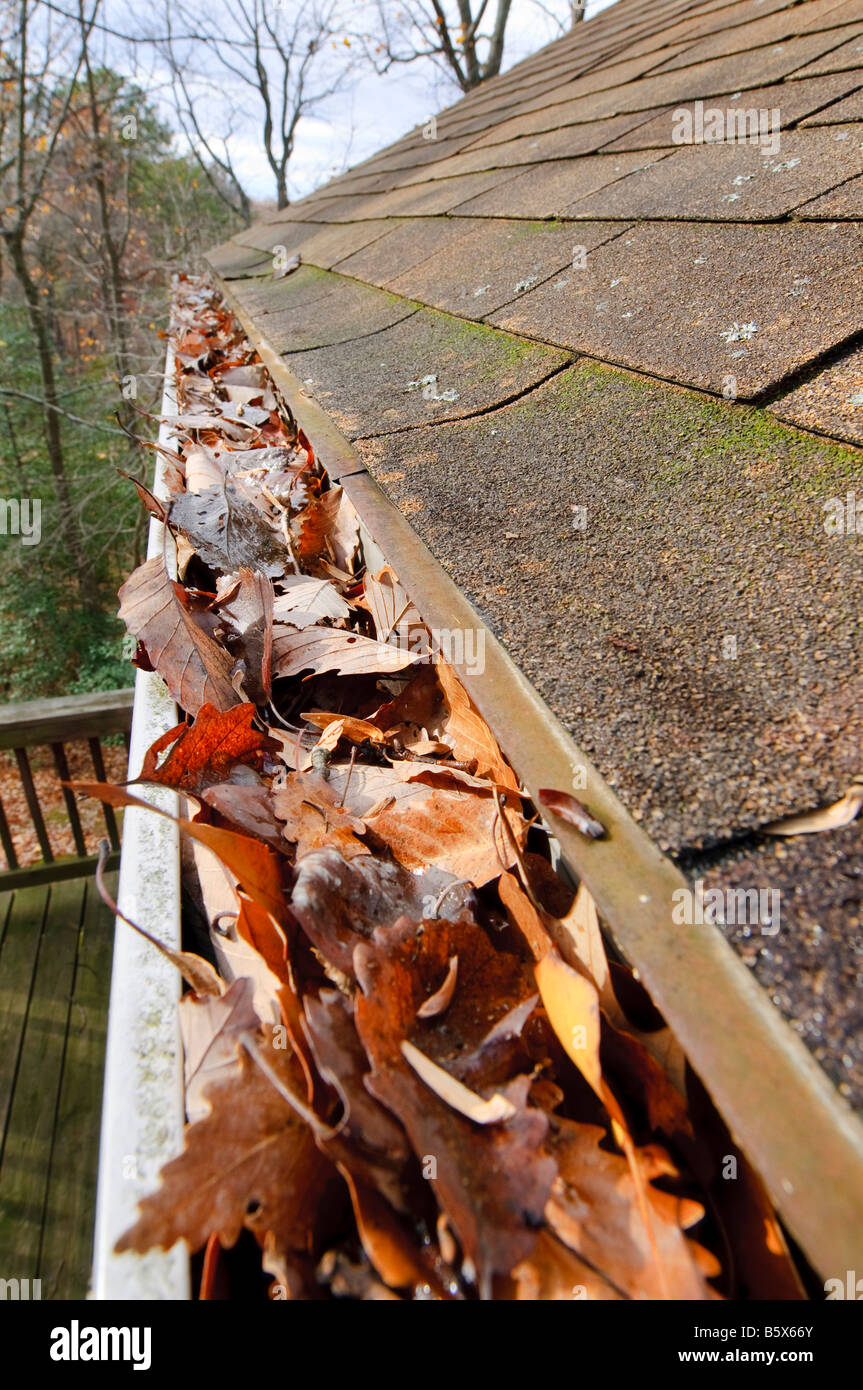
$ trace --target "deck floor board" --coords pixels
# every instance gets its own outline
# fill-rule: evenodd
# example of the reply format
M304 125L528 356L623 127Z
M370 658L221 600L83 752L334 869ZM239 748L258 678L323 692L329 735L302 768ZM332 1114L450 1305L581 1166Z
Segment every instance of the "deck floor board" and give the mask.
M0 923L8 922L0 951L0 1118L3 1122L0 1155L0 1262L6 1277L42 1279L42 1298L84 1298L87 1292L92 1237L104 1053L113 929L112 916L99 899L94 880L82 877L0 894Z

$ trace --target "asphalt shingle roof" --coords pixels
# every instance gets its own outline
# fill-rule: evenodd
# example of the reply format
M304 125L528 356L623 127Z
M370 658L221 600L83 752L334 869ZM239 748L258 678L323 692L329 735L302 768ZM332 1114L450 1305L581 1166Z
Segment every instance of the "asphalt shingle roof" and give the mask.
M437 116L435 133L418 129L295 205L265 218L209 257L266 339L353 440L363 460L645 827L672 852L694 855L774 818L839 795L863 766L860 535L828 536L823 505L862 486L863 425L863 0L623 0ZM779 142L675 144L681 109L778 112ZM860 922L859 828L845 833L842 863L858 855L834 926L839 933ZM269 267L275 247L301 255L302 269L274 283ZM572 527L576 507L587 507L587 530Z

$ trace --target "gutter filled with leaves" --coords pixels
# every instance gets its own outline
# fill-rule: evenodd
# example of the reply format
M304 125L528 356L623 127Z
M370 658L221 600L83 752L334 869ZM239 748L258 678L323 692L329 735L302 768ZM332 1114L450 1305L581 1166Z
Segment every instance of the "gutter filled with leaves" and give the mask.
M447 660L446 638L428 628L392 568L364 569L358 518L344 491L331 481L236 321L211 286L181 280L174 310L178 451L165 458L171 500L141 497L177 539L179 580L172 580L163 556L152 556L122 587L120 613L138 643L137 663L159 673L188 718L152 744L137 781L173 788L186 799L179 827L205 855L188 885L204 929L171 956L187 983L178 1011L185 1050L187 1139L117 1249L140 1252L188 1243L199 1297L406 1299L635 1299L798 1298L804 1295L770 1202L632 971L607 956L593 899L554 872L552 846L514 772ZM544 807L591 837L604 828L566 793L548 792ZM127 787L79 786L118 807L144 804ZM158 921L136 923L158 940Z

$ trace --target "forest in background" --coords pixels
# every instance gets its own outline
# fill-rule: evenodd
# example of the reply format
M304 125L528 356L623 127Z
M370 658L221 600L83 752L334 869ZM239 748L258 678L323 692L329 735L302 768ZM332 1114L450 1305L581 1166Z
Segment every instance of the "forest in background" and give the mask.
M0 703L111 688L130 683L133 675L116 609L116 587L144 555L147 521L130 478L147 480L153 456L131 436L152 437L161 390L164 332L173 273L199 271L204 250L251 221L265 206L290 202L291 172L304 131L317 132L348 106L351 83L366 73L379 82L416 64L445 83L444 105L501 70L505 34L533 8L559 30L584 14L571 0L445 0L429 12L421 0L238 0L199 11L181 0L157 1L142 15L106 0L0 0L0 473ZM261 152L272 184L273 203L255 202L249 191L248 149ZM41 539L27 545L16 515L38 499ZM352 130L346 131L339 159L350 159Z

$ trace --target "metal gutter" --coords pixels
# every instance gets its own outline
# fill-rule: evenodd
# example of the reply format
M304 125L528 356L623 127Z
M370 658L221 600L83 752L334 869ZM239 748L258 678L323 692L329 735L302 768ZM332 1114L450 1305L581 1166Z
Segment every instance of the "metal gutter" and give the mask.
M486 661L481 675L454 659L459 675L534 801L541 786L570 787L574 768L584 769L579 797L607 830L604 839L586 841L575 829L555 820L552 828L567 866L587 885L622 954L632 964L677 1037L741 1149L760 1174L780 1215L816 1270L827 1280L859 1266L863 1241L863 1127L718 930L712 926L679 926L672 919L675 892L689 887L688 881L629 815L622 803L528 682L459 589L368 472L355 450L266 340L229 285L220 280L222 292L333 479L338 479L360 516L364 554L384 557L395 569L431 629L483 631Z
M168 1252L114 1254L114 1243L137 1220L137 1203L157 1186L160 1168L182 1150L184 1126L183 1056L178 1021L181 980L176 968L118 917L116 921L107 1038L91 1296L98 1300L182 1300L190 1298L189 1254L182 1242ZM118 907L129 917L173 947L180 948L180 834L174 821L129 807L124 816ZM177 723L177 709L159 675L138 670L135 685L128 776L139 774L145 753L158 736ZM169 566L176 575L173 541L155 518L149 525L148 558L166 551ZM175 816L178 812L178 795L168 789L147 786L137 794ZM166 360L162 416L177 415L171 349ZM158 459L154 489L156 496L167 499L162 460ZM158 441L169 448L174 441L171 431L163 424Z

